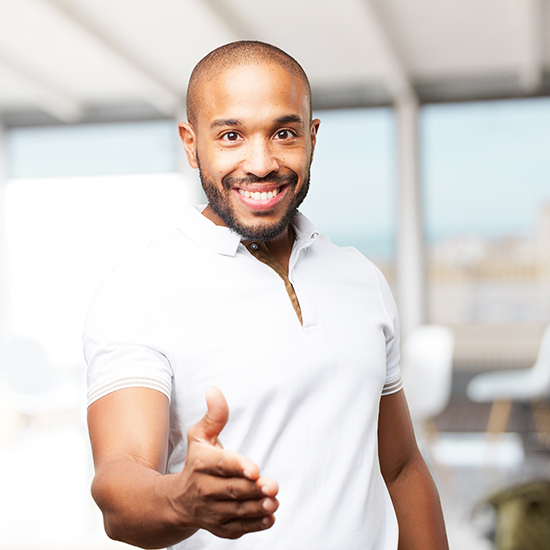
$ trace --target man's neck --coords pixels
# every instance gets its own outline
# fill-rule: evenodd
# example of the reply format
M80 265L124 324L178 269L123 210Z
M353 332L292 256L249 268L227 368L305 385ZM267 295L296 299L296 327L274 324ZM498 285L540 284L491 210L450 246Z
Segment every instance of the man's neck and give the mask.
M288 275L289 262L293 244L295 239L295 233L293 228L290 224L279 236L272 240L265 243L267 247L284 270Z

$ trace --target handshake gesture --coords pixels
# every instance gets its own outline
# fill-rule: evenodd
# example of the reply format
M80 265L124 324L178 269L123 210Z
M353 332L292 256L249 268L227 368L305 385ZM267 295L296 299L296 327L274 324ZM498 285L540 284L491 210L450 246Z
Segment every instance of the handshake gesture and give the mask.
M223 449L218 437L228 420L229 412L227 403L220 389L212 387L206 391L207 412L204 417L188 430L188 450L183 470L177 477L177 495L170 500L181 518L185 518L185 523L207 530L219 537L234 539L246 533L263 530L271 527L275 521L274 514L278 507L277 495L278 486L275 481L261 476L257 465L245 456Z

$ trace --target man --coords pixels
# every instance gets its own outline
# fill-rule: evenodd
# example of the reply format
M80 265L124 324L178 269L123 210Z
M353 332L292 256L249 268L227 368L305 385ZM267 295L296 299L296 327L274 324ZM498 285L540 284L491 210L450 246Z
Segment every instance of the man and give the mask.
M296 211L309 187L309 171L320 122L312 119L310 90L306 75L296 61L277 48L258 42L236 42L214 50L193 70L188 89L188 123L180 123L180 134L191 166L198 168L208 201L206 209L187 208L177 230L157 239L131 262L115 271L95 297L85 327L85 350L89 365L89 427L96 471L91 492L102 511L108 536L145 548L264 549L446 549L447 544L437 492L417 448L399 378L397 317L394 303L381 273L355 250L336 247Z

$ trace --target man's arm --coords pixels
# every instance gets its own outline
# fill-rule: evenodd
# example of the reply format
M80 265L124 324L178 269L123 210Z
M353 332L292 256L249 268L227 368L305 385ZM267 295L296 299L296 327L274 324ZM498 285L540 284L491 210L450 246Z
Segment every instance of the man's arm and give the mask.
M381 470L390 494L396 512L399 525L399 550L449 550L442 511L436 487L416 444L413 428L403 390L381 398L379 418L379 454Z
M188 451L182 473L165 474L168 442L169 412L168 400L165 395L152 389L130 388L114 392L93 403L88 410L88 423L95 467L95 475L92 485L92 495L103 513L106 532L112 538L144 548L163 548L187 538L202 527L223 538L237 538L248 532L262 530L272 526L278 503L275 497L279 488L274 481L260 476L258 466L246 457L224 450L218 440L218 435L226 424L229 413L225 399L219 390L211 387L207 392L207 411L204 417L188 430Z

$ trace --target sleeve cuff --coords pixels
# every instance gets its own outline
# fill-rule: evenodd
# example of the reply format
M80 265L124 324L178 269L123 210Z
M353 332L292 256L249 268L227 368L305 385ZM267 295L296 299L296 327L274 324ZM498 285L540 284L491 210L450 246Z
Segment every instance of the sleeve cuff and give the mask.
M165 394L170 402L171 396L171 389L169 384L164 381L155 378L142 376L138 377L125 377L107 381L96 385L89 390L87 404L88 408L94 402L108 394L118 390L135 387L139 387L153 389Z
M383 396L392 394L397 392L403 388L401 376L395 380L390 382L387 382L383 387L381 395Z

